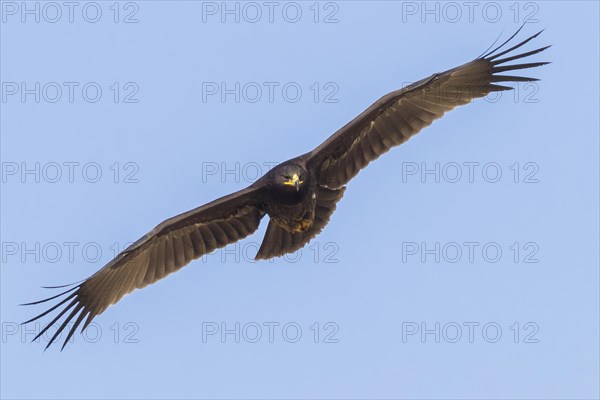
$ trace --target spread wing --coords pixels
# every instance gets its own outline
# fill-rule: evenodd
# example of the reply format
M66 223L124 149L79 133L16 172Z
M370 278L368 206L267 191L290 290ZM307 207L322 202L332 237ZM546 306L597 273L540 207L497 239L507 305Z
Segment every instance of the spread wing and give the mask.
M61 307L62 311L33 339L35 340L42 335L66 313L70 312L51 339L46 347L50 346L72 320L76 319L63 344L63 349L81 322L87 317L81 331L85 330L94 317L135 289L142 288L157 281L178 270L193 260L245 237L256 231L264 214L260 208L260 187L256 188L251 186L202 206L164 221L150 232L131 245L91 277L62 293L44 300L26 304L30 305L42 303L67 295L59 303L24 324L34 321Z
M422 80L384 96L361 114L334 134L308 155L308 164L316 171L318 184L333 189L343 186L368 164L393 147L401 144L450 110L493 92L513 89L498 83L505 82L525 82L538 80L533 78L500 74L507 71L520 70L545 65L547 62L522 63L507 65L506 63L531 56L547 49L549 46L514 55L509 54L538 36L540 32L505 50L503 49L517 34L522 28L501 45L493 50L468 63Z

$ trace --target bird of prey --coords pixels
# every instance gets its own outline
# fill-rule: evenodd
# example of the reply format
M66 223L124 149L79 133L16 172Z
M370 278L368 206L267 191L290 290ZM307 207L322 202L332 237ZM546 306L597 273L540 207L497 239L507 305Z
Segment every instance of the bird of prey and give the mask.
M50 346L70 322L75 320L63 344L63 349L81 323L83 332L93 319L133 290L147 286L178 270L195 259L246 237L256 231L262 218L268 214L269 220L265 235L255 259L267 259L295 251L303 247L325 227L346 189L345 185L363 168L393 147L401 144L450 110L493 92L512 90L511 86L503 86L502 82L530 82L538 79L502 73L546 65L546 62L522 63L523 59L544 51L548 46L514 54L517 50L538 36L540 32L514 45L511 43L522 27L498 47L461 66L433 75L384 96L310 152L284 162L274 167L250 186L204 205L164 221L119 254L105 266L85 280L73 285L60 294L27 305L42 303L65 296L53 307L24 323L32 322L62 307L56 317L49 322L34 340L41 336L62 317L68 313L46 346Z

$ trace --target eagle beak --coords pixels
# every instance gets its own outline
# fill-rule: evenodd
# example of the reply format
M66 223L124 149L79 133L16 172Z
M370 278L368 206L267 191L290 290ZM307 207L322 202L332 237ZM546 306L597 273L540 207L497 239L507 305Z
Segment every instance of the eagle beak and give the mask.
M296 174L294 174L291 179L285 182L284 181L284 185L293 186L295 187L298 192L299 190L299 186L304 182L300 180L298 175Z

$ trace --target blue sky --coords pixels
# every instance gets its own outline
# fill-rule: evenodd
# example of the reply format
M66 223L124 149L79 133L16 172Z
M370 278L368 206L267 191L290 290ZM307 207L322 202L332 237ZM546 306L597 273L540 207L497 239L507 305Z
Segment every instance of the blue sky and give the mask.
M2 398L540 398L598 398L599 276L598 4L594 2L460 3L382 2L300 2L248 3L139 1L129 2L26 3L2 1L1 52L2 266L1 270L2 370ZM384 94L423 77L461 64L481 54L498 36L511 34L528 18L521 37L546 29L527 49L552 43L553 47L535 59L553 63L529 73L542 81L456 109L409 141L376 161L353 180L326 230L298 254L272 261L252 261L267 223L252 237L194 262L168 278L128 296L97 318L85 335L77 335L62 353L56 345L43 353L47 338L29 344L39 327L17 325L44 309L16 305L56 293L39 287L82 280L103 266L118 251L165 219L245 186L271 165L310 150Z

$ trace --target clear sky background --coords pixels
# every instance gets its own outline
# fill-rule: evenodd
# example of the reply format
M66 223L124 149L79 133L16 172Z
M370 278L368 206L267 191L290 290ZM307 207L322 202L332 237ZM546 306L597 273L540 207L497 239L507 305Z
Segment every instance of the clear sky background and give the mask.
M2 2L1 49L2 266L1 270L2 398L516 398L599 398L599 247L598 2L458 3L370 2L226 3L232 14L226 13L221 2L165 1L109 2L65 4L27 2ZM298 254L269 262L253 262L267 222L252 237L193 263L164 280L128 296L101 315L83 336L78 334L62 353L57 345L44 352L48 337L29 343L41 325L17 325L45 308L17 306L58 292L40 287L82 280L103 266L120 249L165 219L243 187L273 164L310 150L384 94L433 73L462 64L479 55L498 37L511 34L529 17L520 38L547 29L527 50L552 43L552 48L534 59L553 63L526 73L542 81L456 109L407 143L380 158L353 180L326 230Z

